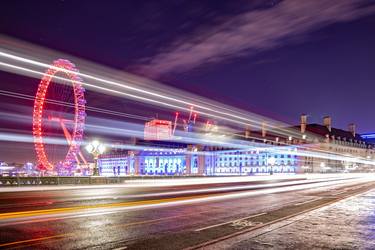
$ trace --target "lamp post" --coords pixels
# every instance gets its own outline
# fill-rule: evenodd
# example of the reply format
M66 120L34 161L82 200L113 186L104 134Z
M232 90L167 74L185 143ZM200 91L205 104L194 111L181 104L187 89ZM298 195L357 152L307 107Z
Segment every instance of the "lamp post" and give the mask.
M98 141L96 140L94 140L85 147L86 151L94 156L94 169L93 176L99 176L98 165L98 156L105 152L105 146Z

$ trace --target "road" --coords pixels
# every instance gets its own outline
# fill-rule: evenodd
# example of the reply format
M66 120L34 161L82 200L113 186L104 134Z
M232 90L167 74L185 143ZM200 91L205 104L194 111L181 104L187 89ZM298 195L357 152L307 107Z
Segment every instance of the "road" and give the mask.
M306 209L309 205L316 206L332 201L346 192L354 192L355 188L371 188L374 183L374 176L342 174L343 175L299 176L276 178L254 178L250 177L236 178L229 182L220 178L210 181L204 178L185 185L182 179L179 183L167 184L163 183L104 186L56 188L37 188L33 191L0 190L0 248L23 249L37 248L48 249L82 249L86 248L111 249L153 249L174 249L190 247L251 227L244 219L257 218L264 223L276 218Z

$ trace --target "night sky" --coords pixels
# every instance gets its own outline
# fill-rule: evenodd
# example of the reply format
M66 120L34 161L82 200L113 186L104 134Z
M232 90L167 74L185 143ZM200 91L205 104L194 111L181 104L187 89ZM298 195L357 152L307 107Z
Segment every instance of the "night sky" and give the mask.
M292 124L298 123L300 113L309 114L309 122L321 123L322 116L332 115L333 126L346 129L348 124L354 122L360 132L375 132L375 121L373 109L375 102L375 1L334 0L236 1L190 1L184 0L162 1L23 1L8 0L0 2L0 33L9 36L129 72L153 78L164 83ZM29 94L35 93L38 82L30 83L30 79L0 72L0 90L23 91ZM2 108L11 109L11 99L1 98Z

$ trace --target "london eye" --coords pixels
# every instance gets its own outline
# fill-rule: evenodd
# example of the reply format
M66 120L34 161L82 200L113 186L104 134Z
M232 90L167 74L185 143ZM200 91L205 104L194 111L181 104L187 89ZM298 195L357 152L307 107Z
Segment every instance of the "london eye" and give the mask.
M84 90L81 79L78 75L78 71L72 63L68 60L58 59L51 65L42 78L39 84L34 103L33 116L33 124L32 128L37 161L39 166L47 170L53 170L57 165L66 169L73 167L78 161L79 155L83 158L80 152L80 145L83 137L85 118L85 103Z

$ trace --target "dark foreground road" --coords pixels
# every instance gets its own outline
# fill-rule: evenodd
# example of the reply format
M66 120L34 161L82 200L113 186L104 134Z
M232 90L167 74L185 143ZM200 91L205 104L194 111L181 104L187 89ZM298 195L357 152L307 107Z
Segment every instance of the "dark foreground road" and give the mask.
M156 183L152 185L133 185L109 186L53 190L44 190L21 192L0 192L0 248L23 249L164 249L177 249L203 247L207 244L216 243L222 239L284 218L317 207L334 202L343 197L374 188L374 177L366 175L337 175L339 176L301 177L255 181L250 178L244 178L232 183L210 183L206 182L184 185L160 185Z

